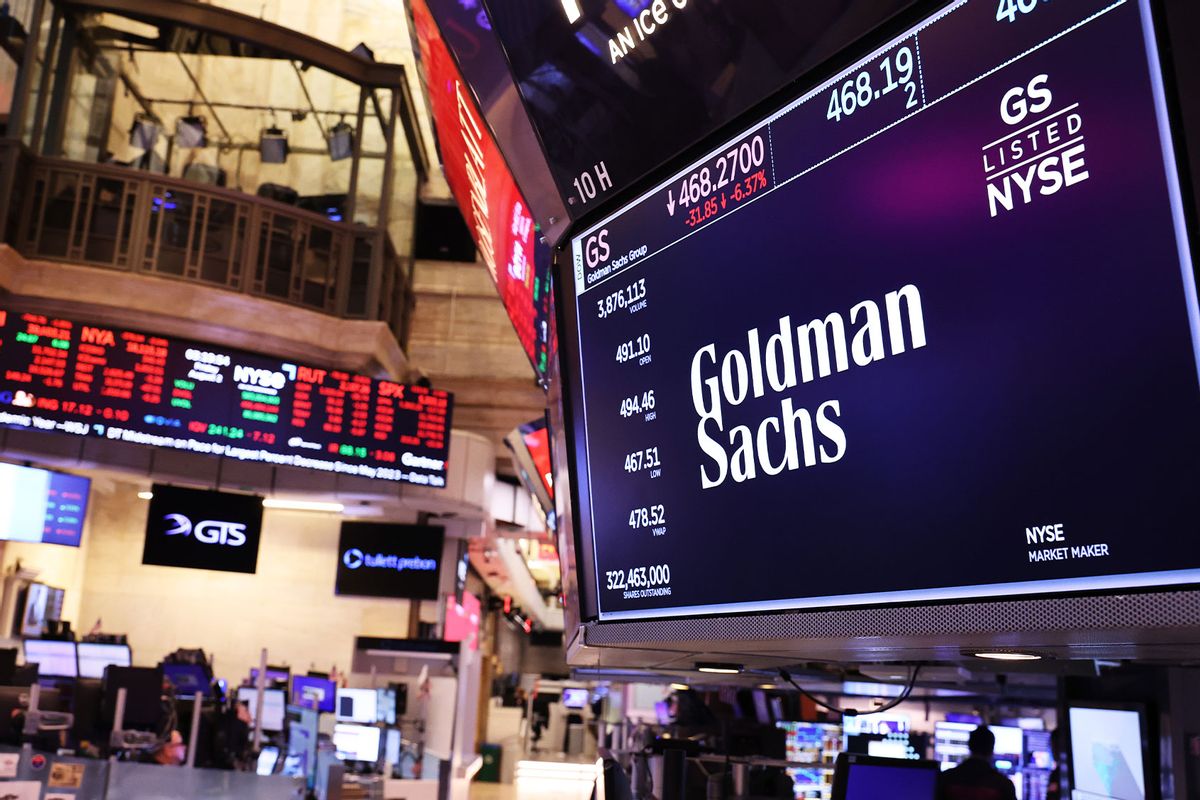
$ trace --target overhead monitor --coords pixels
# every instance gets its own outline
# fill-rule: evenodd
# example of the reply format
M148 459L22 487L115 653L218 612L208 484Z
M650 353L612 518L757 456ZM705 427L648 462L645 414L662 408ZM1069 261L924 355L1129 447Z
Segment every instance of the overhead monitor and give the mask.
M335 709L336 684L330 679L297 675L292 678L292 704L316 710L320 712L332 713Z
M589 690L585 688L567 688L563 690L562 698L562 702L565 707L571 709L583 709L588 705L589 697Z
M79 677L88 678L103 678L106 666L132 667L131 648L125 644L115 644L80 642L77 646Z
M284 725L287 701L286 692L281 689L265 689L263 695L262 728L268 731L283 731ZM240 687L237 696L238 701L246 703L252 719L256 718L257 706L257 691L252 687Z
M50 618L50 599L53 592L53 588L41 583L34 582L29 584L24 591L24 602L20 604L20 611L21 615L18 621L18 625L21 635L27 637L40 637L44 632L46 622Z
M254 574L257 568L263 513L262 496L192 489L155 484L148 509L142 564Z
M1148 548L1144 531L1186 529L1200 475L1200 312L1169 114L1149 0L1082 0L1070 3L996 4L955 1L940 6L833 77L791 94L723 139L574 230L560 254L560 331L573 504L585 618L608 621L1093 592L1200 583L1200 552L1183 537L1167 537ZM771 565L790 558L818 566L803 575ZM1144 437L1146 420L1169 435ZM1138 456L1116 443L1137 440Z
M535 224L532 210L516 183L491 131L477 108L471 88L466 84L424 0L413 0L411 7L433 116L447 182L472 233L481 259L486 265L525 352L539 380L545 380L551 354L551 327L550 252Z
M62 436L95 438L337 474L444 488L453 398L445 391L403 384L172 337L70 320L11 308L0 313L0 426L50 432Z
M444 531L442 527L385 523L343 522L337 554L336 591L337 595L384 597L434 600L438 597L443 556Z
M6 463L0 463L0 540L67 545L78 547L82 537L90 489L90 478ZM6 394L0 385L0 404Z
M23 641L25 664L37 664L40 677L79 678L79 667L75 642L37 639L27 639Z
M1068 709L1070 735L1073 800L1144 800L1148 797L1144 753L1145 729L1142 710L1132 707L1124 708L1073 706Z
M536 500L538 509L549 528L554 529L556 525L556 517L550 435L545 417L517 427L503 440L510 451L513 463L525 487Z
M375 689L358 689L338 688L336 692L336 706L335 713L337 721L370 724L375 724L378 718L377 701L377 693Z
M937 764L933 762L858 755L844 753L838 756L832 791L832 800L876 800L886 797L890 800L934 800L937 796L937 780L939 772Z
M54 587L49 587L46 602L45 616L47 620L59 621L63 621L63 616L65 596L65 589Z
M372 763L379 761L381 734L382 729L374 726L345 724L338 723L334 725L333 743L339 760Z

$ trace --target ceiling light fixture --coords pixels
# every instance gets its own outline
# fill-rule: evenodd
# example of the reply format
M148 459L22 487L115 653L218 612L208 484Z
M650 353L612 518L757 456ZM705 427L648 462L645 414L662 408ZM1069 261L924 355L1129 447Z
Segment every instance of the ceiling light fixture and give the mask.
M305 511L311 512L342 513L345 509L344 504L335 502L326 502L265 498L262 504L264 508L276 510Z
M569 23L573 24L581 18L582 12L578 0L562 0L562 4Z
M742 673L742 666L735 664L704 662L697 662L696 669L700 672L714 674L727 674L732 675Z
M153 499L154 495L152 491L141 491L137 493L137 497L142 500L149 500Z
M1015 651L980 651L971 653L974 657L987 660L1017 662L1024 661L1035 661L1042 660L1043 656L1034 653Z
M340 121L328 131L328 147L331 160L335 162L353 157L355 145L355 129L344 121Z
M675 691L686 691L690 688L687 684L679 683L671 683L670 688Z
M260 135L260 159L262 163L277 164L286 163L289 153L288 135L281 129L273 126L263 129Z

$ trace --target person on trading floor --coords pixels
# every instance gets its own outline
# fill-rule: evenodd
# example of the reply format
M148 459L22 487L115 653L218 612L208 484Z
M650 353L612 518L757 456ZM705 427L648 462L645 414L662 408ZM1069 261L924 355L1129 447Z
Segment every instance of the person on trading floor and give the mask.
M939 775L938 784L938 800L1016 800L1015 786L992 765L992 758L995 746L995 736L987 727L981 725L971 732L968 741L969 757L957 767Z

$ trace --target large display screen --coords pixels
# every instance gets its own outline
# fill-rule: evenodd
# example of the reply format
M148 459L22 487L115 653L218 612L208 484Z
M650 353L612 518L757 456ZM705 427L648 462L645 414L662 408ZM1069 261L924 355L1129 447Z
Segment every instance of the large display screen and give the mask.
M528 115L517 85L508 67L508 61L488 14L480 0L425 0L445 45L454 58L457 69L470 87L518 186L529 203L535 219L553 242L565 233L570 221L565 201L559 194L537 134ZM506 7L502 13L511 13L511 9Z
M434 599L438 598L445 531L441 527L384 523L342 522L336 580L336 594L341 595L418 599Z
M252 574L256 572L261 536L263 509L261 496L191 489L155 484L148 510L142 564Z
M0 540L58 544L78 547L81 543L90 489L89 478L0 462Z
M530 207L520 191L491 132L475 104L473 97L423 0L415 0L411 3L446 178L475 240L479 252L490 273L522 345L540 380L545 378L549 362L551 295L549 280L550 249L540 242Z
M513 463L524 485L535 499L548 527L552 530L556 527L556 512L554 496L553 469L549 430L545 417L516 427L504 440L511 452Z
M445 392L300 364L179 339L12 310L0 310L0 426L106 439L348 475L444 487L453 397Z
M609 215L572 235L564 255L562 345L577 526L594 573L591 588L600 619L778 610L1175 585L1200 581L1200 552L1189 546L1200 467L1196 289L1150 9L1146 0L1035 3L959 0L895 37L854 65L782 106Z

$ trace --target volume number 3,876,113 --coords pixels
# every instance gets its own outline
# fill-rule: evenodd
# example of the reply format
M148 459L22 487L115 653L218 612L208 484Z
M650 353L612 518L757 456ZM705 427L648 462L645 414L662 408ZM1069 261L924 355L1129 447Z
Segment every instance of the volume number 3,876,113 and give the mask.
M597 301L597 311L599 319L604 319L618 310L629 308L636 305L646 298L646 290L645 279L638 279L622 289L612 293Z

